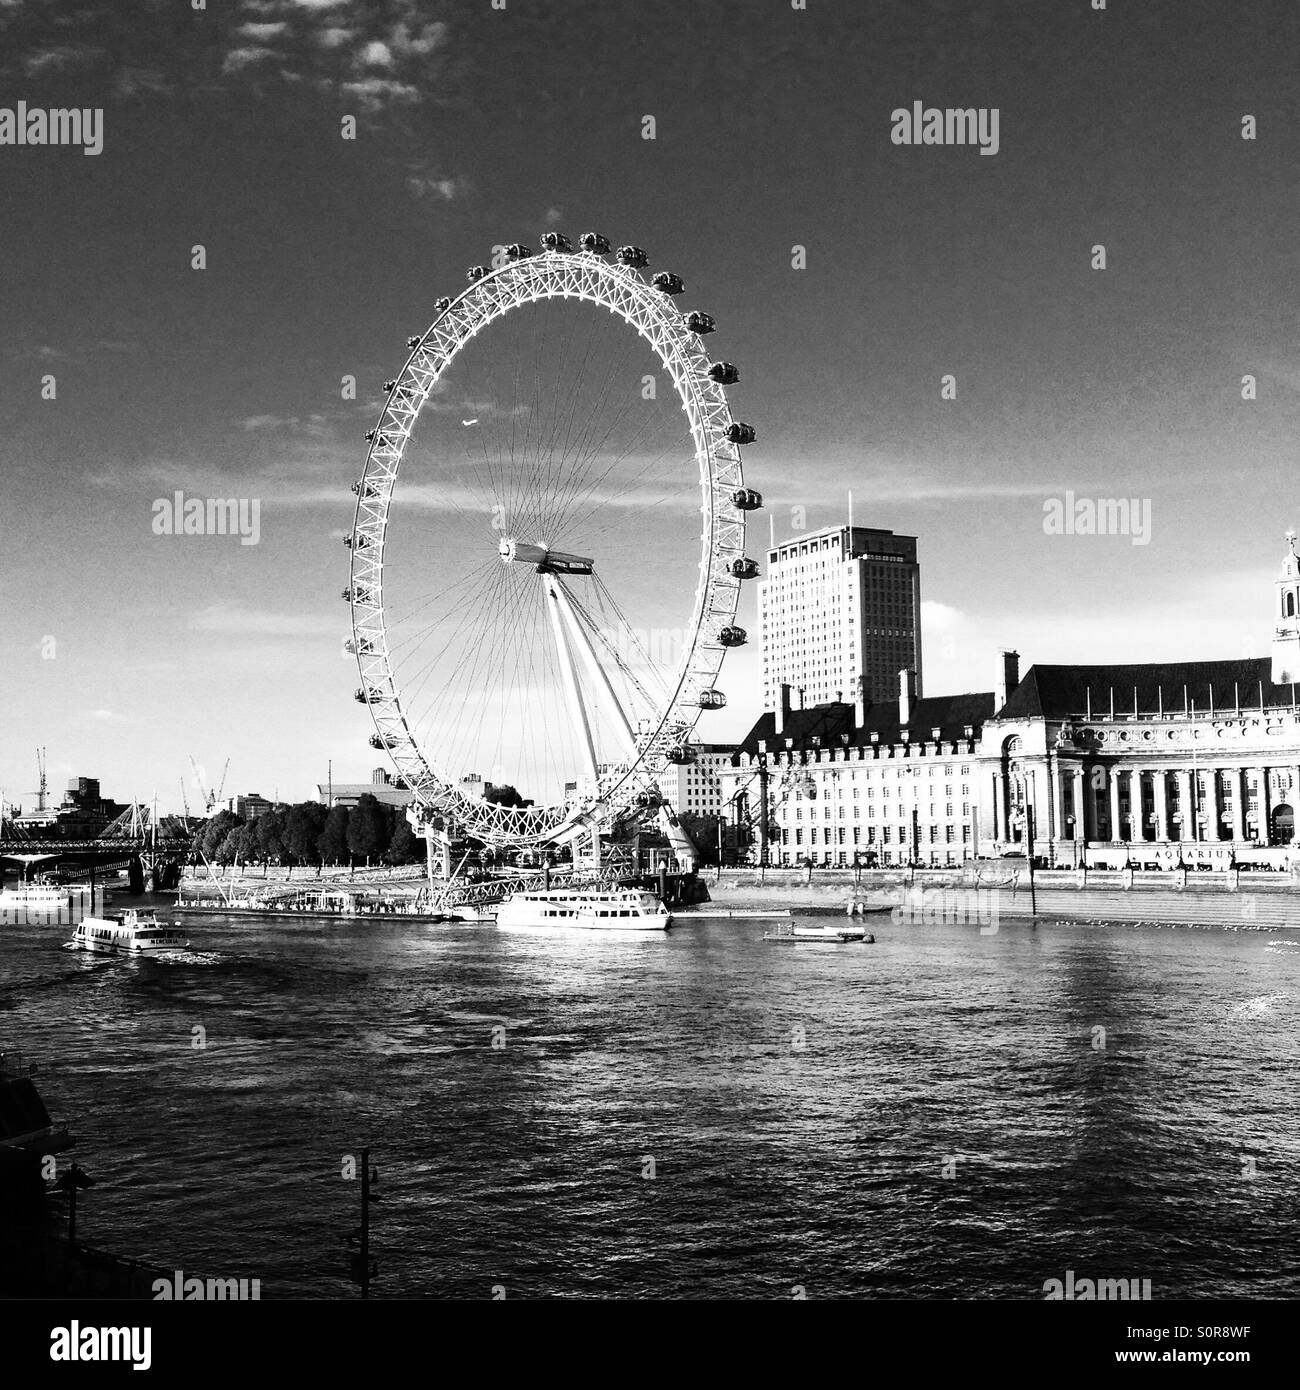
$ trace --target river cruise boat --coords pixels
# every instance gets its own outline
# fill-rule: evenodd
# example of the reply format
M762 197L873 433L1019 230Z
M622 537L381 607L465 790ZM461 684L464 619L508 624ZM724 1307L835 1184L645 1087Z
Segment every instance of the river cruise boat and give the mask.
M664 930L670 925L671 915L656 894L632 889L601 891L574 889L557 889L516 893L502 903L495 914L498 927L566 927L596 930Z
M48 911L57 910L61 907L66 908L70 895L69 890L49 883L36 882L18 885L0 890L0 912L22 910Z
M73 925L103 905L103 889L96 889L93 901L90 886L83 884L60 884L41 879L33 882L16 884L0 890L0 925Z
M859 942L874 944L875 938L862 927L848 924L842 925L814 925L795 921L787 925L781 925L764 934L764 940L782 941Z
M79 923L67 948L104 953L132 955L155 951L183 949L190 945L181 929L160 923L155 912L129 909L109 917L86 917Z

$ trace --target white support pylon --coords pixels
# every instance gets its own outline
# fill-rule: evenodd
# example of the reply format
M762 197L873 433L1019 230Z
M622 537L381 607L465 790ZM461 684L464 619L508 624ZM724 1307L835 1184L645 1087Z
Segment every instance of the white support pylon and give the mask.
M549 601L548 606L570 705L570 714L587 762L587 769L594 787L599 778L594 742L586 709L583 703L571 651L561 615L562 600L558 583L553 576L548 576L546 582L546 595Z

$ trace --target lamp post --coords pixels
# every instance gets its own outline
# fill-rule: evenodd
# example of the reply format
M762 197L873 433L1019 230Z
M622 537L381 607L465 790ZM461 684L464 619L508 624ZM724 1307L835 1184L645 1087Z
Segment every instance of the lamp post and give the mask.
M760 741L758 746L759 810L759 852L760 882L764 881L766 869L769 863L769 846L768 841L769 819L769 779L767 746L765 741Z
M920 768L910 765L906 770L911 783L912 795L911 822L911 854L910 859L911 879L914 883L916 869L919 864L919 788Z

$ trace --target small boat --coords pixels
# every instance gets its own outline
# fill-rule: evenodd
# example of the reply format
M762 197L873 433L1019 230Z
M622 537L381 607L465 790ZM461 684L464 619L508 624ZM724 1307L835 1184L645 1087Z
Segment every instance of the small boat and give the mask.
M154 951L184 949L190 944L177 926L160 924L155 912L129 909L109 917L86 917L77 926L71 941L65 944L65 948L115 954L138 954Z
M620 930L631 931L664 930L670 925L671 915L656 894L632 889L613 890L605 892L576 889L515 893L501 904L496 913L497 927L564 927L597 930Z
M795 921L788 926L777 926L774 930L765 933L763 939L777 941L863 942L874 945L875 938L862 927L850 924L840 925L812 925Z

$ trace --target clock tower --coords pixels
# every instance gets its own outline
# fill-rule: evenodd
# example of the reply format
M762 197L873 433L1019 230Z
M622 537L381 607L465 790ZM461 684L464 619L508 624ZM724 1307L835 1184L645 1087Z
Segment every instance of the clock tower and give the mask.
M1275 621L1272 645L1272 679L1275 684L1300 683L1300 559L1296 552L1297 533L1293 528L1286 532L1288 547L1276 585Z

